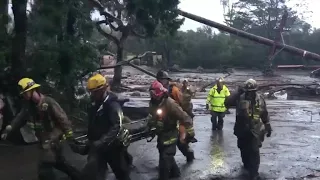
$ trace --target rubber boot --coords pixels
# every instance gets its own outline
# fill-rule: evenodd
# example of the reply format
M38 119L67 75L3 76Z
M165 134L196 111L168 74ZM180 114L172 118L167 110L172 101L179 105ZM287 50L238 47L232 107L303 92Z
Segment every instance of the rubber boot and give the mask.
M212 125L212 129L213 131L217 130L217 120L215 119L211 119Z
M186 156L187 162L188 163L189 163L193 162L194 158L195 160L194 153L193 151L189 151Z
M224 129L223 128L223 121L221 122L222 121L218 121L217 129L220 130Z
M250 174L250 180L261 180L260 175L259 177L259 173L253 173L255 174Z

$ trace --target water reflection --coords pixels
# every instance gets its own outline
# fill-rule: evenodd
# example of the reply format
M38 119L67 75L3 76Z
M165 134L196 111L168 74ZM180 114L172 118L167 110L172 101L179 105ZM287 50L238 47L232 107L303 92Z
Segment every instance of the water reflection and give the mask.
M211 147L210 155L211 159L211 163L210 166L211 172L216 173L227 170L225 168L226 164L225 159L225 155L223 145L224 140L223 137L223 131L213 131L210 139Z

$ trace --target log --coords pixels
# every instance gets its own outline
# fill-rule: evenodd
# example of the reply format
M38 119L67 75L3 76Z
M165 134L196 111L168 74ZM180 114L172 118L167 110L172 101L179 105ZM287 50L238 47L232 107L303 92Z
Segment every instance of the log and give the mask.
M276 49L282 49L287 52L296 55L301 56L305 58L311 59L316 61L320 61L320 55L315 53L310 52L306 50L298 48L284 44L278 42L274 42L274 41L261 36L258 36L238 29L221 24L210 20L190 13L180 10L178 10L178 14L185 17L190 19L218 29L238 36L258 43L261 44L267 45L267 46L271 47L275 45Z

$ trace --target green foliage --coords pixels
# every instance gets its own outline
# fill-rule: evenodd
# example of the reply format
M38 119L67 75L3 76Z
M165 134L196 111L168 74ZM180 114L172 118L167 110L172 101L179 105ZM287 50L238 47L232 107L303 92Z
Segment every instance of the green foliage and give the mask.
M148 1L144 0L130 0L127 5L128 15L135 15L138 24L142 25L145 29L148 35L152 36L156 30L158 25L161 24L163 34L164 30L166 34L167 32L171 34L175 33L180 27L183 23L184 19L178 19L177 7L180 2L177 0L152 0Z

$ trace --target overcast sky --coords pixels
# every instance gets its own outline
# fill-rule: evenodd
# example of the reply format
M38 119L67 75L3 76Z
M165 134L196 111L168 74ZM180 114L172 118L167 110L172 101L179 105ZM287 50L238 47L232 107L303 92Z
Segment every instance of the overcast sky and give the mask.
M180 0L179 9L183 10L202 17L221 23L223 23L224 19L223 18L223 8L221 4L220 5L220 0ZM307 6L303 7L302 10L295 8L295 10L301 11L305 10L312 11L308 15L309 17L305 20L309 23L314 27L316 28L320 28L320 0L290 0L291 2L289 5L293 7L295 3L300 3L298 2L304 1L308 2ZM185 22L184 23L180 29L185 31L186 30L193 29L191 30L196 30L197 28L202 26L202 24L186 18ZM94 19L99 17L99 13L97 12L93 14ZM12 14L11 6L9 6L9 13ZM235 2L238 0L230 0L230 2ZM11 0L8 1L11 2Z
M211 20L221 23L223 23L223 8L221 4L220 5L220 0L180 0L181 2L179 6L180 9ZM313 27L320 28L320 0L305 0L308 2L308 6L303 8L310 10L308 11L313 11L313 13L310 13L310 17L306 21L311 24ZM186 18L185 22L181 28L181 30L187 30L191 29L196 30L197 28L202 26L202 24ZM299 2L299 0L292 0L291 5L292 7L297 2Z

